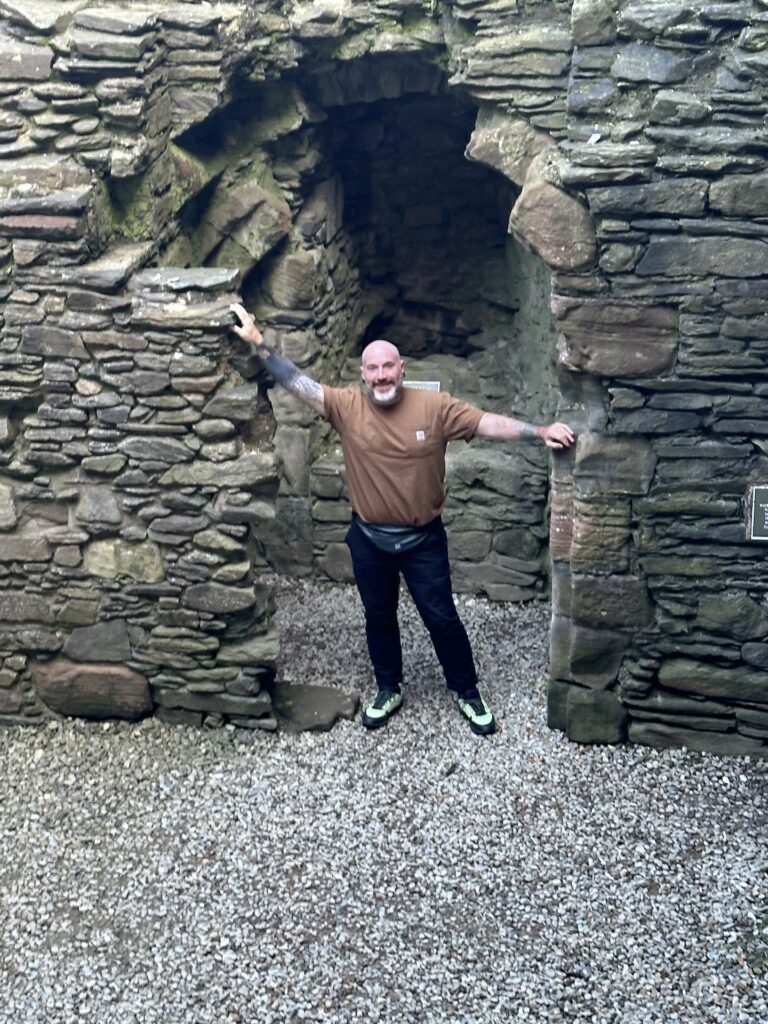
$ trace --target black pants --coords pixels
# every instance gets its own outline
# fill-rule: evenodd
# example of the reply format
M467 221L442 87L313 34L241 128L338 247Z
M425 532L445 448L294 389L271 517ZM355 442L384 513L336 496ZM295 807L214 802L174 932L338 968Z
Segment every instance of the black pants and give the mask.
M401 573L429 633L449 689L463 695L477 688L477 677L470 643L453 601L446 535L442 522L438 519L432 525L421 543L408 553L389 553L381 550L352 522L346 538L352 557L355 579L365 610L367 644L378 688L399 690L402 682L402 654L397 611Z

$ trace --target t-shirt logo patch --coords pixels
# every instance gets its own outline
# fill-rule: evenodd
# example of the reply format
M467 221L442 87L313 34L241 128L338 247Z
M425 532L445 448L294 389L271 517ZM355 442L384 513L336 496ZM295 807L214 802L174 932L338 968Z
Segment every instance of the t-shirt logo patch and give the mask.
M425 431L421 430L417 430L416 433L416 440L421 442L425 440L426 434L425 436Z

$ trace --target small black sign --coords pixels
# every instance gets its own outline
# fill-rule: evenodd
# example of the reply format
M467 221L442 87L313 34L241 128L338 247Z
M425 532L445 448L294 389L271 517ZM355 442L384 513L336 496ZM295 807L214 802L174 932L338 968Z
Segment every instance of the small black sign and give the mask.
M749 539L768 541L768 485L754 485L751 490L749 525Z

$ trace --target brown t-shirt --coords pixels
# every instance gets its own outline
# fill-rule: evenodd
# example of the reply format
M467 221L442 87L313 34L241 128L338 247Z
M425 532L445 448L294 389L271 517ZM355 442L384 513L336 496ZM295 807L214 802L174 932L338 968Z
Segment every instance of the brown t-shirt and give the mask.
M367 522L396 525L426 525L440 514L444 503L445 452L448 440L471 440L484 412L448 394L405 388L399 401L391 406L378 406L359 388L333 388L323 385L326 417L340 435L347 472L348 491L353 510Z

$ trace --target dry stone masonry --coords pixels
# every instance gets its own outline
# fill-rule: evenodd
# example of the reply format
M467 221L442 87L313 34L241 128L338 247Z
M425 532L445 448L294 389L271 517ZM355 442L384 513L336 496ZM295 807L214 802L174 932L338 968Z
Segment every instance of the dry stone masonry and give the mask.
M767 1L340 0L106 4L81 0L0 0L0 719L37 722L52 713L135 718L155 712L173 721L274 728L271 688L279 649L272 615L274 573L349 579L343 466L333 433L264 377L254 359L228 332L230 302L242 298L286 354L322 381L352 383L361 346L383 335L401 345L412 381L433 381L483 407L531 419L567 418L579 430L576 448L548 461L539 447L475 443L450 451L448 520L458 589L508 601L552 596L550 723L578 742L634 742L763 755L768 751L768 624L764 544L747 539L749 487L768 482L768 326Z

